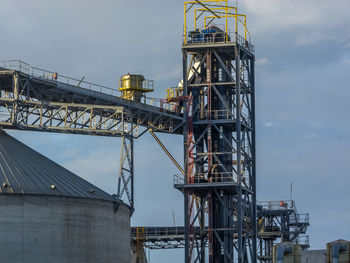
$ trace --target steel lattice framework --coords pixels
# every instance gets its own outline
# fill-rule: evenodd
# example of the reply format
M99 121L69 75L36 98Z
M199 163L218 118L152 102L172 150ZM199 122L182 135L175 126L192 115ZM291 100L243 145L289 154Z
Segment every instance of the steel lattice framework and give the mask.
M185 3L185 32L187 32L187 13L194 7L194 30L184 34L183 55L183 97L188 99L185 105L184 148L185 172L184 181L177 180L174 185L184 193L185 235L185 262L217 263L238 262L257 262L256 193L255 130L254 46L238 34L238 23L241 15L237 13L237 7L228 7L228 1L211 1L190 1ZM228 18L233 17L236 27L235 34L230 36ZM217 18L225 18L224 29L210 24ZM204 19L204 30L198 29L200 16ZM200 239L195 238L194 230L199 227ZM243 25L246 34L246 21Z
M204 44L188 43L183 46L184 84L184 95L190 98L186 106L185 117L187 121L184 134L185 172L185 180L183 184L177 182L176 187L182 190L185 196L186 262L205 262L205 244L209 242L209 262L233 262L235 251L239 262L256 262L256 235L255 154L254 74L254 55L250 49L235 42L229 43L208 43ZM201 246L197 247L197 243L193 236L193 230L198 219L202 235ZM194 73L189 79L188 72L192 69ZM189 64L188 54L194 57ZM207 226L209 230L208 234L204 234Z
M258 220L257 226L258 232L258 261L262 263L272 263L272 253L274 245L287 241L301 246L302 250L309 248L309 239L306 233L309 223L309 214L298 214L295 202L290 199L285 201L276 201L258 202L257 216ZM143 246L149 249L170 249L185 248L185 226L178 227L132 227L131 232L132 239L135 244L138 240L142 240ZM201 242L201 228L197 226L193 229L194 238L197 242ZM138 229L142 229L142 236L136 234ZM208 227L204 230L208 233ZM206 242L206 246L210 245Z
M191 43L183 46L184 82L184 95L190 98L187 104L185 116L187 123L184 134L185 156L185 181L176 185L184 192L185 198L186 258L186 262L205 262L205 243L209 241L209 256L210 262L234 262L234 251L237 251L238 262L256 262L256 207L255 184L255 127L254 104L254 54L250 50L234 42L223 45L219 43L199 44ZM192 234L195 223L200 218L199 226L203 228L202 234L201 247L197 246ZM195 70L193 76L188 79L188 73L190 69ZM187 64L189 53L193 58L191 64ZM207 235L204 230L207 224L209 230ZM208 208L207 221L205 212Z
M261 263L265 262L269 263L273 263L272 256L273 247L276 243L280 243L288 241L300 245L304 249L309 248L309 239L307 235L305 235L309 224L309 214L298 214L296 207L295 202L291 200L281 201L258 202L258 224L257 222L259 239L258 242L258 259Z
M131 215L134 209L134 139L139 137L149 130L175 134L181 134L184 122L181 114L168 111L157 105L151 100L140 103L123 99L116 94L116 90L63 76L56 73L32 67L22 61L3 61L0 66L0 128L7 129L27 130L36 131L118 137L122 137L122 147L120 159L120 168L118 178L118 187L117 191L118 197L131 206Z

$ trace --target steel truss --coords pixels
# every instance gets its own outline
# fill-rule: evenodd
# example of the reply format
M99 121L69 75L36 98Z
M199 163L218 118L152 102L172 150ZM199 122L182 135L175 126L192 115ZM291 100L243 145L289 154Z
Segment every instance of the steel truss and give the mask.
M184 236L184 227L131 227L131 237L133 242L137 243L141 239L144 247L151 249L170 249L183 248L185 247ZM196 238L199 239L199 230L196 233ZM141 231L142 235L139 234Z
M204 262L207 255L210 262L234 262L236 257L238 262L256 262L256 244L257 232L256 228L255 141L254 75L254 55L237 43L208 43L204 45L188 44L183 46L183 64L184 96L191 97L186 106L185 115L187 122L184 133L185 173L184 182L175 182L175 187L183 191L185 200L185 262ZM201 238L200 243L195 239L193 233L195 225L201 229ZM188 74L191 70L195 73L189 79ZM193 56L189 64L188 55Z
M125 201L125 197L127 202L131 206L130 214L132 215L134 211L134 140L132 136L128 136L124 135L122 139L120 158L120 162L118 180L118 198ZM131 129L130 133L132 135L133 131Z
M262 262L272 263L272 255L273 247L275 244L288 241L300 245L304 249L309 248L309 238L305 235L309 224L309 214L298 214L294 200L289 200L287 201L279 201L259 202L258 207L258 233L259 237L258 248L258 256L259 262L264 263Z
M119 137L124 135L124 119L127 114L122 107L93 105L73 104L49 102L47 103L38 101L24 100L13 98L6 93L0 100L0 106L2 109L0 119L0 126L7 129L14 129L40 131L69 133Z
M99 85L93 89L95 84L87 83L89 88L85 88L65 83L39 76L17 70L11 70L4 68L0 68L0 89L2 98L11 99L27 107L24 103L34 102L41 103L44 109L51 105L58 106L75 105L94 105L94 109L102 110L105 117L111 114L106 112L111 110L108 106L112 106L113 111L117 106L123 109L124 113L124 121L140 128L138 132L135 128L134 137L138 137L143 134L146 130L151 129L156 132L161 132L177 134L181 134L184 122L183 117L179 115L156 106L152 106L152 101L148 102L151 104L132 102L104 92L103 90L99 91ZM23 69L22 62L19 61L17 67ZM98 117L102 115L95 111L94 115ZM83 85L83 82L76 85ZM84 124L85 129L88 123ZM101 127L97 129L101 132ZM84 117L86 118L87 110ZM61 104L54 104L55 103L63 103ZM93 121L98 121L97 118ZM103 127L108 126L104 124ZM98 133L95 135L102 135Z
M48 71L39 70L40 74L35 74L38 70L20 61L1 62L0 75L0 128L50 132L118 137L122 137L122 147L118 180L118 197L131 207L131 215L134 209L134 164L133 141L151 129L156 132L181 133L184 121L182 116L152 105L128 101L101 91L92 89L93 84L80 81L73 85L68 83L69 78L60 76L59 80L47 77ZM64 79L68 82L59 82ZM96 85L98 89L102 86Z
M281 201L287 206L280 207L280 201L270 201L268 202L258 202L258 211L257 215L258 221L258 258L259 262L272 262L272 249L275 244L286 241L300 245L303 249L307 249L309 246L309 242L308 238L305 234L309 225L309 214L297 214L296 207L294 201ZM185 227L181 226L171 227L131 227L131 234L132 240L136 243L140 236L137 232L142 228L142 235L141 237L144 247L150 249L170 249L185 248ZM201 242L201 228L196 226L193 231L196 242ZM207 234L208 230L206 227L205 231ZM205 245L208 246L208 241Z

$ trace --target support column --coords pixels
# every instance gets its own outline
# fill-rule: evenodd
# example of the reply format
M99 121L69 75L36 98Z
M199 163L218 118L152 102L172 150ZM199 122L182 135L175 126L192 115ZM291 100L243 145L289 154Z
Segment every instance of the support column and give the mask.
M131 208L130 213L130 217L134 211L134 140L132 135L124 133L122 140L120 158L120 163L118 181L118 195L117 193L118 198L122 200L128 204Z
M14 103L11 114L11 120L12 124L16 124L17 122L17 112L18 108L19 92L19 77L17 73L14 73L13 76L12 88L13 88Z

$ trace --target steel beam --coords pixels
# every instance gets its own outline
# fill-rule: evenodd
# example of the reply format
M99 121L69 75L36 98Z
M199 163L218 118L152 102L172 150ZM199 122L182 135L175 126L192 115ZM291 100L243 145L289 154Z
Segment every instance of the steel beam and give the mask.
M256 227L255 140L254 91L254 62L254 56L238 43L232 43L225 45L213 42L200 45L195 43L183 45L184 62L183 62L184 96L190 98L185 107L184 116L187 122L184 129L185 176L182 183L176 178L175 187L184 192L185 218L185 262L222 262L257 263L256 242L257 234ZM193 234L196 227L201 229L201 242L196 241ZM192 77L188 79L187 72L193 67L195 62L197 66ZM189 52L193 56L190 64L186 56ZM200 214L202 218L200 225L195 221ZM195 206L196 200L200 200L199 207Z
M4 129L12 129L38 131L63 133L96 135L103 136L120 137L124 135L125 131L123 126L130 113L124 111L122 107L115 106L78 104L55 102L32 101L20 100L15 98L7 97L8 94L4 94L0 99L1 114L0 119L0 127Z
M133 131L131 130L127 136L125 133L122 139L120 158L119 172L118 179L118 192L117 194L119 199L122 200L129 205L131 209L130 212L130 217L134 211L134 154L134 150Z
M25 101L37 101L43 103L43 107L47 103L54 103L58 102L65 103L107 106L116 106L123 107L125 111L130 113L125 119L125 121L146 129L152 129L156 132L162 132L176 134L182 134L184 122L182 114L173 112L163 109L157 101L150 99L140 102L131 101L118 97L115 90L79 80L74 81L74 79L59 75L58 79L48 77L51 73L48 71L39 70L19 61L11 61L11 63L0 62L3 66L0 70L0 77L1 97L12 97L20 102ZM17 114L14 107L13 114ZM137 137L136 131L135 136Z

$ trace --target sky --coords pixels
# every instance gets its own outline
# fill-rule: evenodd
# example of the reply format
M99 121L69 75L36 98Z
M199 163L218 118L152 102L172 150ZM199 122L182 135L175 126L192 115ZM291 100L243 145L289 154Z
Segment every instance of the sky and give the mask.
M349 200L350 179L348 165L350 161L350 123L349 119L350 79L350 1L344 0L327 1L323 0L238 0L239 10L247 15L248 28L252 35L252 42L256 48L257 179L257 200L287 200L290 196L290 184L293 183L293 197L300 213L310 212L310 225L308 232L312 249L324 249L326 243L340 238L350 240L350 219ZM88 81L116 88L119 76L128 73L138 73L155 81L154 97L164 97L166 88L176 85L182 77L181 53L183 18L183 0L136 0L132 1L54 0L2 0L0 12L0 60L19 59L35 66L79 79L83 77ZM183 224L183 195L173 188L173 175L179 173L149 134L135 142L136 210L132 219L132 225L174 226L173 212L176 226ZM120 139L70 135L9 131L11 135L43 154L110 193L115 193L119 163ZM174 135L159 135L176 159L182 162L182 137ZM181 251L151 251L151 262L180 262L183 257Z

